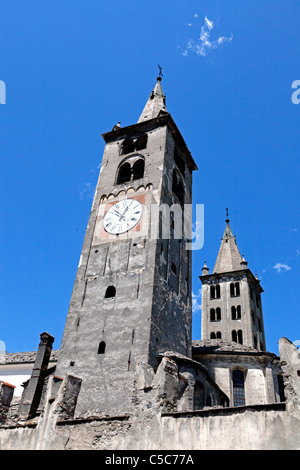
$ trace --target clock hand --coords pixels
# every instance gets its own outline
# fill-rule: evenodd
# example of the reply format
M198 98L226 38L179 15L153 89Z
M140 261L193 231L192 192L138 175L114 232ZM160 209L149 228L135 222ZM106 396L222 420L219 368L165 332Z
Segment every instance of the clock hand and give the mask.
M121 216L120 219L121 221L123 219L124 221L124 216L127 211L129 207L128 205L125 210Z
M114 210L115 214L121 217L123 216L115 209Z

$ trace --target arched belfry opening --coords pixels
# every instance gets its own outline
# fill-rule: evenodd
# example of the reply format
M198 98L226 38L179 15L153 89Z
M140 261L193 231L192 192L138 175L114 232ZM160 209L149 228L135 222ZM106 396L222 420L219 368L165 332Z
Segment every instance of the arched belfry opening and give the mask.
M135 180L142 178L143 178L144 174L144 170L145 164L144 160L140 158L141 159L136 160L132 167L132 179Z
M126 162L122 164L119 169L117 179L117 184L123 184L130 181L131 179L131 166L129 162Z
M144 177L145 166L145 162L144 158L140 155L135 155L130 157L121 163L118 169L116 180L116 185L123 184L140 179Z

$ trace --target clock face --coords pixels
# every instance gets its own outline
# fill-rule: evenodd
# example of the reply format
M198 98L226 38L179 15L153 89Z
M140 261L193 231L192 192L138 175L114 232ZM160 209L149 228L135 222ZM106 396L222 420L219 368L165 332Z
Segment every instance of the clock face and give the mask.
M113 205L107 212L104 217L103 222L103 226L106 232L110 233L115 235L124 233L132 229L139 221L141 217L142 213L142 204L138 201L134 199L125 199Z

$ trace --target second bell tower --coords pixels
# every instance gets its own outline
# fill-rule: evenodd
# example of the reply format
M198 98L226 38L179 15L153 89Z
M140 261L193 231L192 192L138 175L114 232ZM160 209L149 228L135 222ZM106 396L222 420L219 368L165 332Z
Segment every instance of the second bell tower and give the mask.
M171 115L167 112L160 76L156 84L137 123L123 128L118 124L111 131L104 134L105 146L99 178L87 228L69 309L56 372L61 378L67 374L73 374L83 379L75 413L75 418L90 415L120 415L130 411L135 368L138 363L144 362L156 368L159 353L170 350L186 355L191 354L191 251L186 249L187 240L183 232L179 237L175 232L173 210L163 212L159 209L177 207L182 221L186 204L192 203L192 172L197 167ZM168 228L169 236L162 236L162 230Z
M230 341L261 351L266 350L261 294L263 290L257 277L252 274L245 259L241 255L237 246L235 237L232 232L227 213L226 225L213 273L209 274L209 270L205 264L200 277L202 284L202 339L206 340L211 339Z

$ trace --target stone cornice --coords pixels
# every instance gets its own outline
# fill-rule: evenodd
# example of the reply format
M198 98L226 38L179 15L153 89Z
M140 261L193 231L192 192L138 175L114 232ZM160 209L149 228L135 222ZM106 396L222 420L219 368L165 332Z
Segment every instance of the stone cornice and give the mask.
M167 125L172 133L179 144L184 155L188 166L191 171L198 170L197 166L175 122L169 113L165 112L160 112L159 116L155 118L151 119L125 127L115 128L111 131L101 134L106 143L111 142L123 137L133 136L138 134L142 132L145 132L163 125Z

